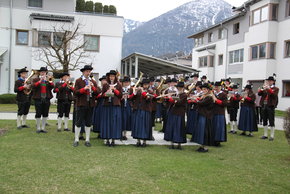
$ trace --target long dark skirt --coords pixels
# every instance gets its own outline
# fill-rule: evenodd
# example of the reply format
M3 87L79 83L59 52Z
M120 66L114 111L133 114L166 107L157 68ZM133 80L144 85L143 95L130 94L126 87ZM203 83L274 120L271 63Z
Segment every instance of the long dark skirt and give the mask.
M102 121L100 125L101 128L100 133L100 137L103 139L121 139L122 135L122 121L121 108L120 106L116 106L110 105L108 106L103 106L102 111L102 115L101 117Z
M100 133L101 125L102 117L101 119L102 114L103 100L104 99L99 99L99 101L97 105L94 109L93 114L93 132L98 133Z
M139 109L133 111L132 120L132 128L131 126L132 132L132 136L134 139L151 140L152 138L152 123L151 112Z
M162 118L162 104L161 103L157 103L156 109L156 113L155 118L160 118L158 119Z
M164 105L162 103L162 120L163 122L162 131L164 134L165 130L167 123L166 125L167 121L168 113L168 108Z
M193 142L203 145L214 146L215 144L215 136L214 131L212 125L212 119L207 118L204 116L200 114L199 113L197 123L197 127L193 137Z
M168 119L164 135L164 140L173 142L174 143L185 143L187 142L186 137L185 118L184 116L175 115L170 112L168 114Z
M213 120L213 129L215 133L215 141L218 142L226 142L227 140L227 133L226 122L225 115L214 115Z
M132 109L130 104L128 102L125 107L123 104L121 108L122 110L122 130L125 131L131 131L131 126L132 120L131 122L132 118L131 119L132 115Z
M198 117L198 113L196 109L190 109L187 113L187 117L186 132L188 134L193 134L196 127L196 125Z
M258 129L256 119L255 109L251 107L247 106L241 106L239 121L238 128L239 130L252 132L254 131L258 131Z

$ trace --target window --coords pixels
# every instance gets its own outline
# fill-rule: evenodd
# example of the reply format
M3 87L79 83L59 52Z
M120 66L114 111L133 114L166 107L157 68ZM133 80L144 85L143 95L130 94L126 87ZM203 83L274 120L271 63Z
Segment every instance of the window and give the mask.
M53 41L54 39L53 44L56 46L61 46L62 44L63 39L64 37L64 33L59 32L55 32L53 35Z
M233 25L233 34L238 34L240 30L240 23L237 23Z
M256 24L260 22L260 11L261 13L260 9L253 11L253 24Z
M285 57L290 57L290 40L286 40L288 41L285 41Z
M198 37L200 38L196 38L195 41L195 47L197 47L203 44L203 37Z
M28 45L28 31L26 30L16 30L16 44L19 45Z
M208 34L208 41L209 43L213 41L213 33L212 32Z
M224 30L223 29L219 29L218 34L218 39L223 39L224 37Z
M265 58L266 56L266 43L264 44L259 45L259 58Z
M98 52L99 50L99 44L100 36L90 35L84 35L84 39L85 43L84 50L87 51L94 51Z
M268 6L264 7L261 9L261 22L264 21L266 21L268 18Z
M271 15L270 16L270 20L277 20L278 18L278 4L270 4Z
M218 56L218 65L223 65L223 55L222 54Z
M200 57L199 60L199 67L207 67L207 56L203 57Z
M289 17L290 15L290 0L287 0L286 7L286 17Z
M290 80L284 80L282 81L283 87L283 92L282 96L285 97L290 97Z
M229 63L231 64L236 63L240 63L244 61L243 59L244 57L244 49L240 49L238 50L230 51L229 54Z
M28 0L28 7L42 8L43 4L43 0Z
M41 31L39 31L38 34L38 46L48 46L50 45L51 37L51 32Z
M271 58L271 59L275 58L275 52L276 44L274 43L261 43L263 44L254 45L250 47L250 60L253 60L267 58L267 59Z

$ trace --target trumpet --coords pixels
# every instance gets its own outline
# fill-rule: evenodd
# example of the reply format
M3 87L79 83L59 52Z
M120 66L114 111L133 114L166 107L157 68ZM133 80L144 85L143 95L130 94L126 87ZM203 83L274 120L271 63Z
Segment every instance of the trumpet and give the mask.
M47 79L49 83L53 83L55 79L53 75L53 72L48 72L46 78L47 76Z

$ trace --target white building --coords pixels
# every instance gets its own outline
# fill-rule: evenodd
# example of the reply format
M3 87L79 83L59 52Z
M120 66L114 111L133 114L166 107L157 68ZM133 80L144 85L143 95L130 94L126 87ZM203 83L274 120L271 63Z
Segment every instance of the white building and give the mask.
M254 84L254 90L263 85L264 79L274 74L278 75L276 84L280 89L278 110L284 110L290 106L290 21L290 0L250 0L245 2L242 6L234 9L234 16L225 20L220 23L194 34L188 38L194 38L194 46L192 54L192 64L193 68L200 70L202 75L207 75L210 80L219 80L224 78L231 77L234 82L244 85L249 81Z
M46 64L40 61L36 55L40 48L47 43L48 39L53 40L56 33L54 29L62 31L62 29L69 30L75 28L76 24L81 24L79 32L79 38L76 44L83 44L84 40L88 43L83 49L89 57L85 58L85 62L93 65L94 69L95 77L101 76L111 69L120 69L124 18L112 15L104 15L88 14L75 12L76 0L0 0L0 94L5 93L13 93L14 82L17 77L17 70L26 66L29 70L34 69L38 69ZM71 72L73 77L80 77L80 71Z

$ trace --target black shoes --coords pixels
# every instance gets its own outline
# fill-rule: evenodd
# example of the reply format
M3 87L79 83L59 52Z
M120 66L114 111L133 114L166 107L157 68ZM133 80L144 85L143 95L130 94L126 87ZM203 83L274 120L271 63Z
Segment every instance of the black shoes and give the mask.
M40 133L47 133L47 131L45 130L38 130L35 132L39 134Z
M243 132L239 135L244 136L246 136L246 134L247 133Z
M105 145L109 147L110 146L110 142L107 140L105 144Z
M79 146L79 142L77 141L76 140L73 144L73 147L75 147Z
M27 125L23 125L20 127L25 128L31 128Z
M246 135L249 137L253 137L253 134L249 133L251 134Z
M274 141L274 138L270 137L269 140L270 141Z
M86 141L84 145L87 147L91 147L91 143L88 141Z
M61 132L61 129L57 129L57 132Z
M143 148L147 147L147 145L148 144L144 143L142 145Z
M230 130L232 131L227 132L233 134L234 131Z
M176 149L181 150L182 150L182 149L181 145L178 145Z
M122 140L126 141L128 139L126 138L128 137L124 136L123 135Z
M67 128L65 129L63 130L65 131L71 131Z
M197 150L197 152L204 153L208 152L208 149L201 147L200 146Z
M136 144L136 147L140 147L141 145L140 141L139 143L138 141Z
M115 147L116 146L115 142L111 142L110 147Z
M264 140L269 138L267 136L263 136L259 139L263 139Z

